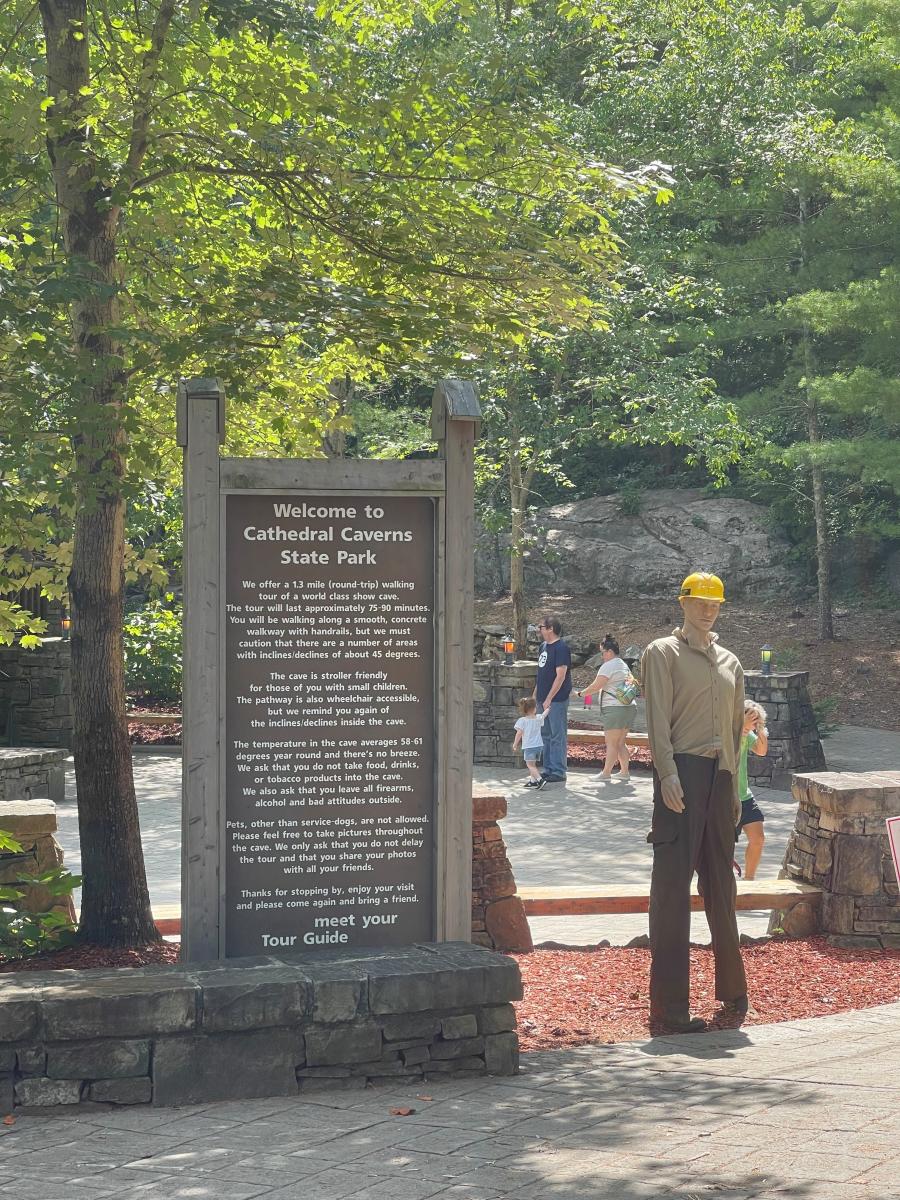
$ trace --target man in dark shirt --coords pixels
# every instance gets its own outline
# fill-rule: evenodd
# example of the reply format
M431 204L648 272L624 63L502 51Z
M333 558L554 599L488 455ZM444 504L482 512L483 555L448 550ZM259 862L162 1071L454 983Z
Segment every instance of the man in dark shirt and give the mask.
M539 655L536 685L533 695L537 702L538 711L546 714L542 729L544 755L543 770L538 789L549 783L565 782L567 758L567 720L569 699L572 687L571 672L571 653L567 644L561 638L562 624L556 616L545 616L538 627L544 638Z

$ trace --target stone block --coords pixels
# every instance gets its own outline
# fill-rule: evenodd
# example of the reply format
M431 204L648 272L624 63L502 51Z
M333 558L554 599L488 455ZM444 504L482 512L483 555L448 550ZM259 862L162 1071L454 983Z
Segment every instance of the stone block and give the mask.
M314 983L293 968L270 965L265 967L240 966L200 975L197 979L201 986L201 1027L208 1032L242 1031L256 1028L292 1026L302 1022L313 1007ZM359 1002L355 994L351 999L354 1006Z
M900 903L891 905L860 906L857 912L857 920L891 923L900 923Z
M515 960L503 954L492 952L461 942L440 944L441 957L447 961L458 971L475 971L480 968L483 973L482 996L474 1001L453 1002L446 1001L442 1004L446 1008L467 1008L501 1004L522 999L523 993L521 973Z
M36 1107L43 1107L63 1105L77 1105L81 1099L82 1082L78 1080L57 1080L37 1077L19 1080L15 1085L15 1101L19 1106Z
M361 1063L371 1061L380 1057L382 1050L382 1031L373 1023L357 1023L350 1025L309 1029L306 1036L306 1060L308 1066Z
M479 1033L477 1018L473 1013L463 1015L445 1017L441 1022L441 1035L443 1039L450 1040L476 1037Z
M841 834L834 838L834 863L832 881L832 889L835 893L859 896L871 895L880 892L882 878L881 849L878 839L857 835Z
M100 1039L92 1042L72 1043L48 1047L46 1074L52 1079L116 1079L147 1075L149 1070L150 1041L127 1041L112 1039Z
M12 1113L15 1104L14 1093L14 1077L12 1072L0 1072L0 1117L8 1115Z
M895 934L880 934L879 938L883 948L886 949L900 949L900 933Z
M862 835L866 833L866 817L845 816L838 813L822 812L819 819L819 829L824 832L841 833Z
M821 920L820 915L820 904L812 901L802 901L781 914L780 925L786 935L793 938L805 938L819 932Z
M445 1077L459 1073L486 1073L486 1067L483 1057L471 1056L459 1059L430 1060L424 1067L425 1078Z
M140 1078L116 1078L97 1080L90 1084L88 1091L88 1098L95 1102L127 1105L149 1103L152 1097L152 1084L148 1076Z
M507 816L507 799L504 794L491 792L486 790L482 791L476 787L473 791L473 823L497 822Z
M833 850L832 839L825 837L817 839L814 863L814 870L816 874L825 876L831 871L833 859Z
M879 936L894 933L900 933L900 919L891 922L869 921L857 919L854 924L854 933L863 934L871 934Z
M501 1032L484 1038L484 1051L485 1063L488 1073L494 1075L507 1076L517 1074L519 1066L519 1047L516 1032Z
M518 896L513 895L495 901L487 906L485 912L485 926L494 948L498 950L512 952L530 952L533 948L533 941L522 901Z
M16 1052L10 1051L18 1072L23 1075L46 1075L46 1063L47 1057L45 1049L41 1046L19 1048ZM13 1069L3 1067L2 1061L0 1061L0 1069Z
M426 1046L410 1047L401 1051L401 1059L406 1066L426 1063L430 1058L430 1049Z
M486 1040L480 1036L468 1038L463 1038L445 1042L439 1040L434 1042L430 1047L431 1059L436 1060L443 1060L470 1056L483 1053Z
M108 973L74 972L72 978L44 985L42 1009L47 1039L53 1041L190 1032L196 1028L199 987L180 973L170 969L164 974L140 974L140 969L122 969Z
M40 990L36 984L13 981L7 975L0 990L0 1042L25 1042L35 1037L38 1031L40 1015Z
M514 1030L516 1026L516 1014L512 1003L481 1009L478 1014L478 1027L481 1034L487 1035Z
M855 910L854 900L852 896L824 893L822 897L821 910L822 929L825 932L837 935L848 935L852 933Z
M258 1031L160 1038L155 1042L152 1067L154 1106L172 1106L196 1104L219 1100L246 1099L295 1094L297 1090L296 1067L303 1059L303 1038L290 1030L267 1029Z
M877 936L855 935L831 935L826 939L832 947L856 950L878 950L882 948L880 940Z
M488 896L493 899L499 899L516 895L516 882L512 870L500 864L509 860L503 859L491 865L501 865L501 869L486 873L484 879L484 888Z
M439 1033L442 1018L435 1013L412 1013L382 1018L379 1023L382 1029L385 1042L429 1041Z
M43 836L51 836L56 832L57 826L56 806L48 799L21 800L7 799L0 802L0 828L21 842L30 841Z
M389 1062L377 1061L355 1064L351 1069L351 1076L362 1076L368 1078L391 1079L410 1077L421 1078L422 1066L418 1064L412 1064L408 1066L399 1060Z

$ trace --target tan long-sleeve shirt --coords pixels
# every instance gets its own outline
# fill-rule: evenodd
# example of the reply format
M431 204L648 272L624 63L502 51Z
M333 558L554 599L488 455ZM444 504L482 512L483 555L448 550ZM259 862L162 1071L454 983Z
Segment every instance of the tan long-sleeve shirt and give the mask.
M681 629L676 629L671 636L658 639L646 647L641 662L641 683L646 702L648 735L655 768L661 780L676 773L674 753L701 754L717 753L722 770L732 773L736 797L741 734L744 720L744 679L741 664L734 654L718 645L717 634L710 634L709 645L691 644Z

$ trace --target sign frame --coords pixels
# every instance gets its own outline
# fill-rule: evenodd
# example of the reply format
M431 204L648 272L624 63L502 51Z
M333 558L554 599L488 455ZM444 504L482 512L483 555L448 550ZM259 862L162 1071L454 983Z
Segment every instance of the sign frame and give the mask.
M182 959L194 961L225 958L225 639L224 635L225 497L230 494L430 496L435 506L434 569L434 854L433 907L436 941L471 939L472 681L471 634L474 592L474 442L479 430L480 410L472 383L450 379L439 384L433 396L432 431L440 447L436 458L404 460L297 460L219 457L225 433L225 391L219 379L183 379L178 388L178 440L184 451L184 692L182 794Z

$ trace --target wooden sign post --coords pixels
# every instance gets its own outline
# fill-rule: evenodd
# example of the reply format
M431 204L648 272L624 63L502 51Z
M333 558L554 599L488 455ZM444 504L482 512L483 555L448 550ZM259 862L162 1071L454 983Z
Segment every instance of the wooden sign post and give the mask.
M217 380L193 379L179 388L178 429L184 452L185 564L182 952L186 961L262 954L272 949L403 945L418 941L469 939L471 904L473 456L480 411L472 384L446 380L435 391L431 423L440 456L430 461L226 459L219 455L225 424L224 391Z

